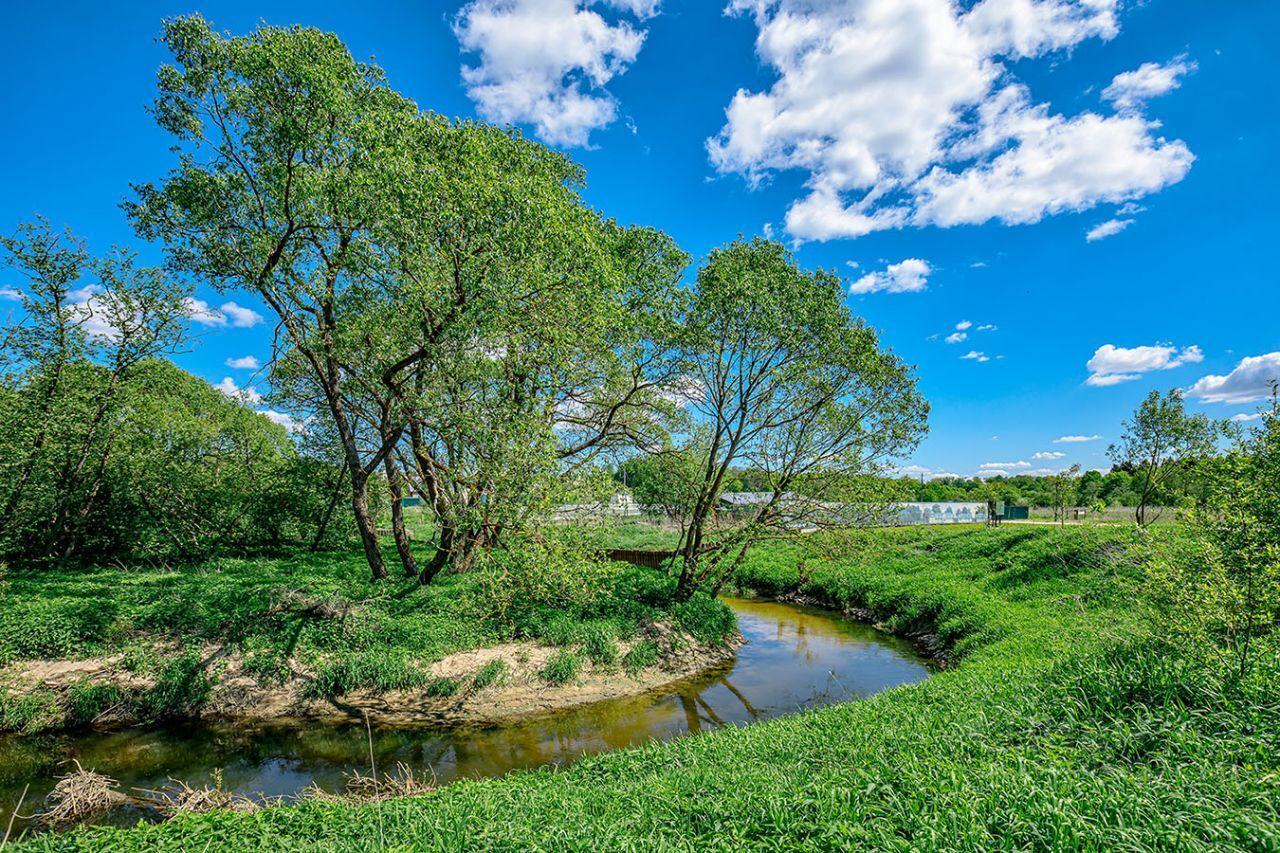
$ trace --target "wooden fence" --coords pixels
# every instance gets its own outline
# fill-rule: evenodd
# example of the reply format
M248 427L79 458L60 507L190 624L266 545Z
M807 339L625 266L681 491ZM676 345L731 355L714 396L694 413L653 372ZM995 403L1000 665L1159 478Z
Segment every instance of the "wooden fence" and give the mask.
M674 552L665 550L619 549L606 549L605 554L608 559L619 562L624 562L638 566L655 569L661 569L666 560L674 556Z

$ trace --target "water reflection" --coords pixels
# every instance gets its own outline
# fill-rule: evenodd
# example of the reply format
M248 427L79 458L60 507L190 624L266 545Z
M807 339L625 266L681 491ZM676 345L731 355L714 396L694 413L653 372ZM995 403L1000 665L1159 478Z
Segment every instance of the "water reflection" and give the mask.
M925 664L905 643L860 624L848 622L819 610L756 600L728 599L748 641L733 661L713 671L645 695L610 700L505 727L448 731L374 729L373 750L378 767L390 768L400 761L445 783L456 779L497 776L515 769L564 764L582 756L725 726L762 720L803 709L869 696L892 686L919 681L929 674ZM173 777L196 785L208 782L219 769L225 788L271 797L295 795L313 782L328 790L341 790L345 771L368 767L368 743L362 726L309 725L250 728L234 725L195 725L146 730L0 738L0 814L7 815L25 784L32 783L26 803L39 802L71 757L118 780L124 788L156 789ZM137 814L117 815L115 821L137 820Z

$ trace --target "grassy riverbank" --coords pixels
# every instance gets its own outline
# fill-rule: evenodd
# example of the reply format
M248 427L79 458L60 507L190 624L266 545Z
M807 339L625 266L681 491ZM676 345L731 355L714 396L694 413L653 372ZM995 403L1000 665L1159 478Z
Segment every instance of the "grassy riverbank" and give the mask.
M874 610L899 631L928 629L949 649L957 665L921 684L776 721L583 760L564 772L541 771L448 786L424 797L386 802L375 807L313 803L246 814L210 813L128 831L99 828L32 840L34 849L271 849L462 848L621 849L863 846L880 849L1093 848L1276 849L1280 844L1280 658L1275 642L1266 643L1243 678L1211 658L1193 661L1151 635L1140 594L1144 545L1127 529L934 529L869 532L822 555L823 542L761 550L740 572L742 585L775 594L796 592Z
M510 566L460 575L443 575L424 588L412 580L369 581L358 554L306 554L279 559L221 560L178 569L114 568L12 572L4 579L6 605L0 609L0 731L34 732L98 720L184 718L199 715L227 664L267 686L305 678L307 693L322 701L354 692L422 688L432 695L452 695L486 679L479 673L433 680L428 665L451 654L516 640L531 640L563 648L561 669L576 672L592 662L620 665L620 645L655 623L674 625L696 640L715 643L733 630L732 613L704 595L680 604L673 600L674 583L649 571L616 564L587 561L516 582L494 583L495 572L507 570L507 581L521 570ZM92 662L84 666L32 665L31 661ZM61 673L57 687L41 686ZM549 684L565 678L548 674Z

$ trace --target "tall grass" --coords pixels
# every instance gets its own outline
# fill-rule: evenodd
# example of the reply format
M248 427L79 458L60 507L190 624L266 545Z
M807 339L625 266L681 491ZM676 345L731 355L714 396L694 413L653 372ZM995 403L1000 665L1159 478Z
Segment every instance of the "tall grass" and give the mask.
M417 849L1190 849L1263 850L1280 848L1280 649L1272 637L1245 678L1235 677L1206 657L1184 656L1149 628L1141 598L1141 547L1124 529L887 530L850 540L763 549L742 568L740 585L777 594L795 592L872 610L896 629L935 632L956 664L920 684L773 721L585 759L564 771L545 770L448 786L424 798L382 804L387 846ZM315 804L243 815L207 814L129 831L101 828L37 839L32 846L53 849L185 849L307 846L322 838L333 849L365 849L374 817L366 808Z

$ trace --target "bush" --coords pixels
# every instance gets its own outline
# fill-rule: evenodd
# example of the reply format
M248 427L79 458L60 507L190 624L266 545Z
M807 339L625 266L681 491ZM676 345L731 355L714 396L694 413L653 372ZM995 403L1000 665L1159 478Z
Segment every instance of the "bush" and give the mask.
M651 640L643 640L632 647L622 658L622 664L626 671L634 677L642 670L651 666L657 662L661 655L660 649L657 643Z
M596 665L611 665L617 662L620 654L612 626L606 622L597 621L583 624L578 633L583 654Z
M124 702L128 697L125 691L113 684L96 684L84 679L77 682L70 687L67 697L67 722L72 725L88 725L105 711Z
M427 683L428 675L404 655L386 652L360 652L340 656L319 666L308 691L313 695L325 698L340 696L358 689L372 689L380 692L417 687Z
M461 683L456 679L448 677L439 677L428 682L425 691L428 696L440 698L453 696L457 694L461 687Z
M207 699L213 684L201 654L194 649L169 660L162 665L155 683L142 697L139 704L143 716L153 719L194 716Z
M29 734L59 727L64 724L64 713L56 695L51 691L42 689L24 694L13 693L0 685L0 730L6 730Z
M562 685L574 680L578 677L581 667L581 660L577 654L567 649L562 649L554 654L543 669L540 674L544 680L553 685Z
M686 601L682 602L675 607L675 615L679 623L689 634L702 643L723 643L737 628L736 616L723 603L702 592L696 592Z
M506 673L507 665L503 659L494 659L485 664L474 676L472 682L472 689L478 691L492 684L499 683Z

